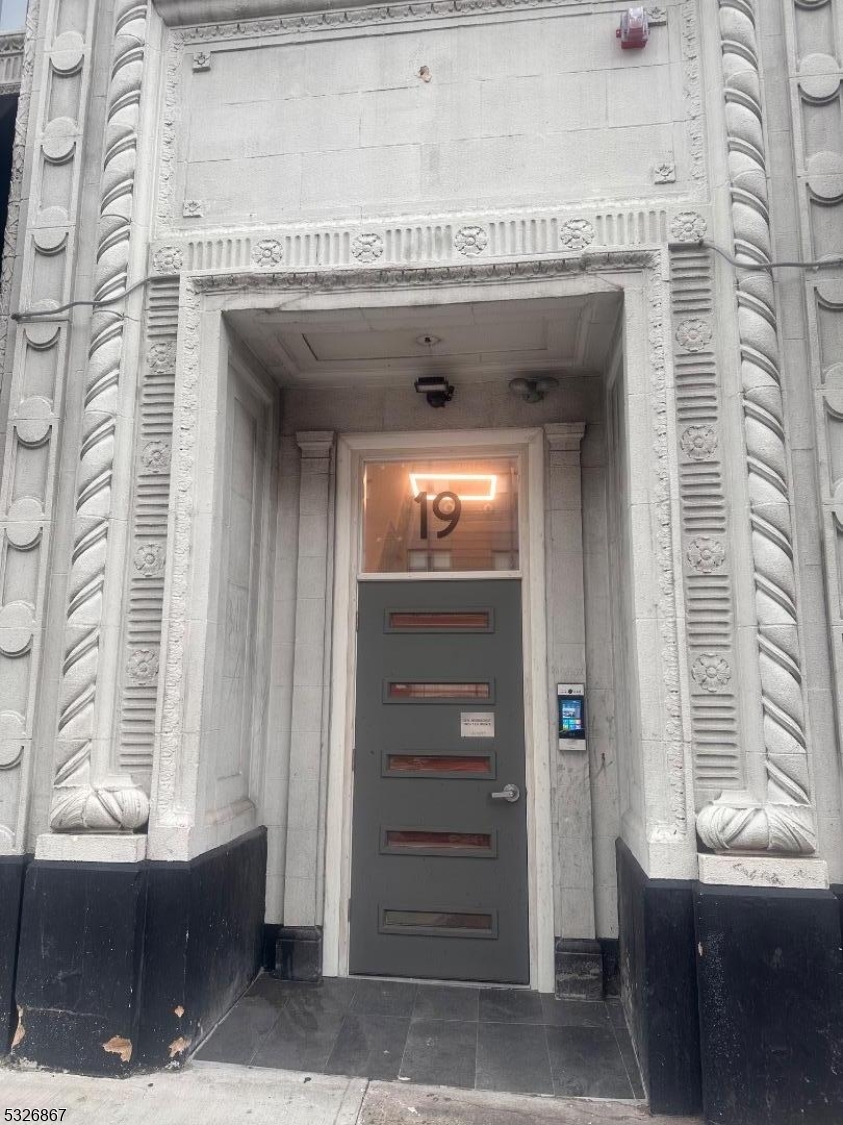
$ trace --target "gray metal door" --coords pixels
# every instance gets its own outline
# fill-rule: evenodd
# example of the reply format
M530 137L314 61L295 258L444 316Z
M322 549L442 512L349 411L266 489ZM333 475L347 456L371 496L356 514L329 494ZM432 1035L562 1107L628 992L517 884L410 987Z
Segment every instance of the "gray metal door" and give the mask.
M520 581L486 580L363 582L359 587L350 960L351 973L409 977L527 983L529 978L525 774Z

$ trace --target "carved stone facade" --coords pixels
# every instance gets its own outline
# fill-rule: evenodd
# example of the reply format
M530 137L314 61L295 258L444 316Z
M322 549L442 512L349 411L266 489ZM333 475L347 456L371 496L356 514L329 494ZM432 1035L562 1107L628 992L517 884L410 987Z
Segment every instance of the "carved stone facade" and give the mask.
M20 93L0 291L3 452L0 511L0 852L45 863L192 864L266 828L266 924L320 933L325 972L348 973L351 828L354 632L362 495L353 448L408 450L510 441L520 461L525 596L533 597L526 676L531 985L553 988L555 942L621 943L626 1007L647 1002L629 981L637 959L625 879L644 880L653 896L681 883L691 967L697 942L691 896L710 886L819 893L843 881L839 731L843 722L843 372L841 6L838 0L678 0L649 7L650 43L629 59L616 42L617 7L608 0L443 0L294 10L283 0L244 5L226 0L32 0L25 36L0 38L0 94ZM590 733L581 758L550 736L556 682L583 683ZM456 385L444 409L432 410L412 386L424 374Z

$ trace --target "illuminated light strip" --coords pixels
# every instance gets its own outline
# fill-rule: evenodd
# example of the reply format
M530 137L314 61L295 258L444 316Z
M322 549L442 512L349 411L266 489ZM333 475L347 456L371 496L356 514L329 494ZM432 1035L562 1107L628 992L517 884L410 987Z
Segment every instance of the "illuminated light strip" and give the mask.
M430 482L438 481L451 483L458 481L483 481L488 482L489 488L488 493L483 495L458 493L459 499L463 501L491 501L495 499L498 479L496 474L439 473L410 473L409 478L414 497L427 490L419 486L419 481Z

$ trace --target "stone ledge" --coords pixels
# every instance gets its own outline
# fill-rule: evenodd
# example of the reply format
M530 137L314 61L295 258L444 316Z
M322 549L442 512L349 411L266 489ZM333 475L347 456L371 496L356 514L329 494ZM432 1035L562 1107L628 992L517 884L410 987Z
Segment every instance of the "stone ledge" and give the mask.
M829 885L827 862L818 859L760 856L730 856L699 854L699 879L702 884L728 886L827 889Z
M37 837L35 856L36 860L53 860L65 862L130 863L140 862L146 858L147 838L144 834L134 835L98 834L94 833L72 834L44 833Z
M380 6L370 0L154 0L154 8L168 26L189 26L201 24L327 13L341 13L345 10ZM510 3L502 3L498 0L492 0L487 4L466 4L457 11L471 11L488 6L491 10L524 7L523 0L514 0ZM529 7L559 6L576 6L582 0L531 0ZM427 11L433 16L449 14L433 4L423 4L416 9L423 15ZM414 6L408 3L388 7L406 7L413 10Z

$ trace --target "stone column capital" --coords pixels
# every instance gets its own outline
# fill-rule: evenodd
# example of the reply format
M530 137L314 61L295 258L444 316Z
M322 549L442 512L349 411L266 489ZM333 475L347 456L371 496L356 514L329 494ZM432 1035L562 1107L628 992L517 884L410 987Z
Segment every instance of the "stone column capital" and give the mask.
M333 431L300 431L295 434L297 444L301 451L303 460L327 458L331 454L334 444L335 435Z
M565 452L570 451L579 452L586 427L585 423L550 423L544 425L545 439L550 452Z

